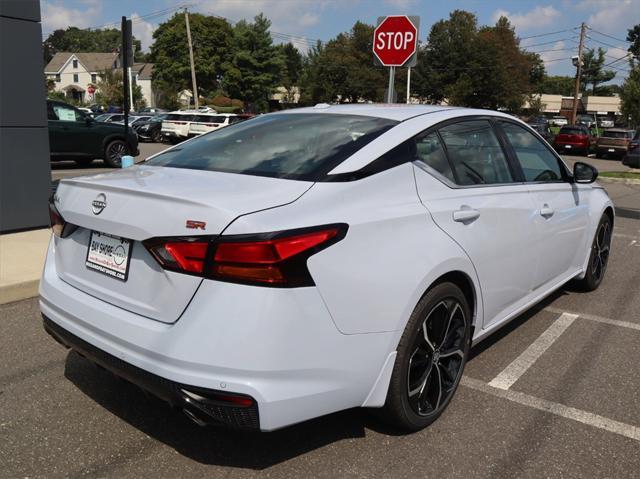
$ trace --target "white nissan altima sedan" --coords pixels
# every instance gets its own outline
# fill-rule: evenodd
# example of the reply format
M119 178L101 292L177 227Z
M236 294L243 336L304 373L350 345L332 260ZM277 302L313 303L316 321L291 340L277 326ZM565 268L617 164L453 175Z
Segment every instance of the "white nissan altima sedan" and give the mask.
M39 292L45 329L59 342L181 409L196 423L271 430L351 407L382 408L386 418L407 431L423 428L441 415L456 391L471 346L570 280L575 280L586 290L597 289L606 271L615 209L605 191L594 182L598 171L581 162L570 171L549 145L526 124L498 112L434 106L369 105L317 106L257 117L182 143L126 170L61 181L50 205L53 231Z

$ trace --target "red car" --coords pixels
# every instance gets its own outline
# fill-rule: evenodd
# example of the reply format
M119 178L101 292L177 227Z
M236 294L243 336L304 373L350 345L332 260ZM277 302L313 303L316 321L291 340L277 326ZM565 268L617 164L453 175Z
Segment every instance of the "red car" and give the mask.
M567 154L588 155L594 144L594 139L587 127L578 125L563 126L554 139L553 146L558 152Z

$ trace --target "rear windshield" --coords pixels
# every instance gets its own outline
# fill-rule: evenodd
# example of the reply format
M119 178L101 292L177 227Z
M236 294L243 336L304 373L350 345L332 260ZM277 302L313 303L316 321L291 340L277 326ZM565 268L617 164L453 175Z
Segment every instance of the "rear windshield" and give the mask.
M207 134L160 154L145 163L150 165L235 173L312 181L319 179L343 161L377 137L398 123L392 120L352 115L317 114L316 113L266 115L234 124Z
M195 115L189 114L168 114L166 118L167 121L193 121L193 119Z
M585 128L567 127L562 127L559 133L562 134L580 135L584 135L588 134L588 132Z
M613 138L618 139L631 138L633 133L634 132L618 131L604 131L601 136L607 138Z
M211 123L224 123L226 117L224 116L199 115L197 115L193 120L194 122Z

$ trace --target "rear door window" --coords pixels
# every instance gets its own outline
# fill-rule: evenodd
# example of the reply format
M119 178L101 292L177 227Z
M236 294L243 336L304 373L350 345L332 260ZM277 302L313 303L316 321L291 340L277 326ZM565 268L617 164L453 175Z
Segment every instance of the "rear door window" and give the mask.
M545 144L529 131L518 125L508 122L501 122L502 128L515 153L518 162L523 172L526 182L546 182L563 181L563 177L561 167L559 162L555 155L547 148Z
M514 181L505 155L489 121L485 120L470 120L456 123L440 128L439 132L444 143L453 169L457 184L465 186L483 184L497 184L510 183Z
M421 134L415 137L416 151L418 159L455 184L455 178L452 169L440 140L436 132L432 132L427 134Z

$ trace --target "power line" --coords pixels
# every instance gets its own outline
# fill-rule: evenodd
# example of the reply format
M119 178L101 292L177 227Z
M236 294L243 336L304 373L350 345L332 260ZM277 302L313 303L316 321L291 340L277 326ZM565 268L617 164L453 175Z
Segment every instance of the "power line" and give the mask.
M626 50L626 46L618 46L607 43L594 38L588 35L586 35L587 38L593 41L603 45L608 46L608 47L622 50Z
M540 46L542 46L559 42L572 40L573 39L567 37L567 38L558 39L546 42L534 44L532 45L527 45L521 46L521 48L526 49L535 47Z
M624 40L605 33L592 29L594 28L587 27L589 30L593 32L612 39L618 41L619 41L630 44L633 43L626 40Z
M546 33L524 37L520 37L520 40L524 40L526 39L542 37L557 34L566 32L570 32L578 30L581 27L573 27L573 28Z
M632 56L631 52L630 52L625 55L621 57L615 59L611 62L604 65L602 66L605 67L606 67ZM614 58L613 57L606 55L604 55L610 58Z

